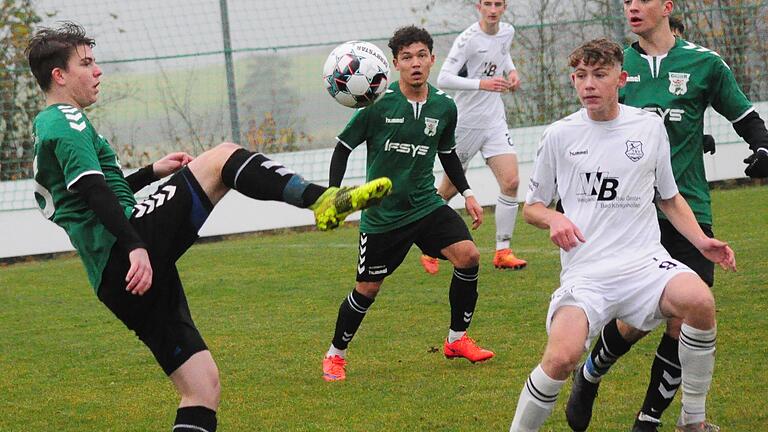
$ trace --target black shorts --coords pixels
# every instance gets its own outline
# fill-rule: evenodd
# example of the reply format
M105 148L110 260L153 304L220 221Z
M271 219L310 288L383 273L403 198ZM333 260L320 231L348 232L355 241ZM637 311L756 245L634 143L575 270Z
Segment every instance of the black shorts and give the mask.
M697 248L693 245L680 233L679 233L669 221L665 219L659 219L659 223L661 232L661 243L673 258L683 263L696 272L708 286L712 287L714 283L714 272L715 264L702 255ZM711 238L715 237L710 224L699 224L704 233Z
M98 291L98 298L130 329L147 345L164 371L168 376L193 355L207 348L192 319L175 263L198 238L198 231L214 207L191 172L186 168L177 173L148 198L135 206L130 222L147 246L153 272L152 287L142 296L134 295L126 291L125 277L130 266L127 252L115 245L102 275L102 281Z
M462 218L450 206L444 205L421 219L417 221L394 230L382 233L360 233L359 246L359 255L356 281L361 282L371 282L380 281L395 271L405 258L412 245L416 244L425 254L442 259L447 259L442 255L441 250L451 245L464 240L472 240L471 234Z

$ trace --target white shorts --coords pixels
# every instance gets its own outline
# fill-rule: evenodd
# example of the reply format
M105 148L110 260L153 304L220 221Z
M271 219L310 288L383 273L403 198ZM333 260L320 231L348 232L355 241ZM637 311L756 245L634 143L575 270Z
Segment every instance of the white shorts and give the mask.
M505 123L503 123L484 129L457 127L455 132L456 142L456 152L461 162L465 169L472 158L480 151L484 159L486 160L494 156L505 154L517 154L507 127Z
M617 318L642 331L650 331L666 320L660 309L660 298L668 282L679 274L695 272L663 251L652 258L647 258L647 263L638 267L633 271L623 272L619 269L610 277L591 278L582 276L565 281L552 295L547 316L546 326L548 335L554 313L562 306L575 306L583 310L588 318L589 332L584 348L589 350L593 338L599 334L603 326L613 319Z

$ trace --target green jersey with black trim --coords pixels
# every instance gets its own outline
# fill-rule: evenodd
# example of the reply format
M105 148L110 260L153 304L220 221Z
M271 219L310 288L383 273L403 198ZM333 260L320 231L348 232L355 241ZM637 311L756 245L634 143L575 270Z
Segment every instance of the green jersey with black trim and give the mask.
M732 122L738 121L754 109L751 103L739 87L729 67L718 54L708 49L678 38L670 51L666 55L650 56L642 53L637 43L625 49L624 69L628 74L627 84L620 91L620 102L659 114L664 121L671 145L671 159L674 176L680 192L692 209L698 222L712 225L711 201L703 161L703 127L705 110L710 105L719 113ZM664 217L660 211L658 217Z
M379 101L372 105L357 111L337 139L350 150L365 142L367 146L367 180L385 176L393 181L392 193L378 205L365 210L362 215L360 230L367 233L380 233L389 231L421 219L445 203L437 193L433 171L435 158L438 152L449 153L456 147L454 136L457 118L456 105L450 96L428 84L428 96L425 102L414 102L407 100L400 90L398 81L394 81Z
M136 202L133 193L123 175L117 156L104 137L98 135L90 122L80 109L64 104L55 104L46 108L36 116L34 123L35 144L34 149L34 196L44 216L63 228L83 261L90 282L95 291L99 287L103 270L116 239L103 225L81 196L71 188L83 176L94 174L103 175L108 186L116 195L128 219Z

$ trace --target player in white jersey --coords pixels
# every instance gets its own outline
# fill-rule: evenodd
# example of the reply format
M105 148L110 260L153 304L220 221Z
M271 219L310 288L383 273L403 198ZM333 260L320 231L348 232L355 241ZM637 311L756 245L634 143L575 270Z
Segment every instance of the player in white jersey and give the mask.
M659 206L676 228L709 259L728 269L735 270L734 253L726 243L707 237L698 225L690 208L679 193L673 177L666 131L658 116L618 103L618 89L626 83L627 74L621 70L623 52L620 46L605 38L585 43L571 54L568 62L574 69L571 78L584 108L550 126L542 138L530 183L523 214L527 222L550 231L550 238L561 250L561 285L552 296L547 317L548 342L540 364L530 374L520 396L510 431L537 431L551 413L560 390L592 339L609 320L619 318L639 329L651 330L667 318L683 319L680 347L682 369L683 405L679 427L686 432L705 422L705 403L713 373L716 332L714 298L706 285L696 273L670 256L660 244L660 232L653 201L655 196ZM547 207L556 196L561 198L564 214Z
M480 15L479 22L474 23L457 37L443 65L438 78L438 87L444 90L455 90L454 99L458 109L458 118L456 130L457 153L465 169L470 161L479 150L496 178L500 188L495 214L496 230L496 251L493 262L496 268L509 269L523 269L527 263L513 254L510 245L517 215L518 162L514 145L509 135L501 92L517 90L520 82L510 54L510 48L515 31L511 24L499 22L507 6L506 0L479 0L476 5ZM443 176L438 192L448 202L458 192L447 176ZM423 255L420 260L428 273L438 272L438 259Z

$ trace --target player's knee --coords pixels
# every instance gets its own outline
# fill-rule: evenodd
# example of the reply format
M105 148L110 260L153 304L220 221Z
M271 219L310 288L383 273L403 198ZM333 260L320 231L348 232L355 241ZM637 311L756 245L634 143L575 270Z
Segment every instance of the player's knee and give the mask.
M219 154L226 159L233 153L237 150L243 148L243 147L237 144L229 142L224 142L217 145L217 146L210 150L211 151Z
M212 408L218 407L220 401L221 387L218 369L214 367L213 370L207 372L203 378L205 381L203 387L204 394L201 395L205 402L205 406L208 406Z
M714 297L708 287L702 282L700 289L695 290L694 294L688 297L687 302L688 315L702 316L709 315L714 316L715 312L715 302Z
M501 190L504 195L512 196L516 196L518 190L519 184L519 179L516 175L515 177L511 177L504 180L501 186Z
M564 350L559 350L549 353L542 362L542 367L547 371L552 371L552 377L556 379L564 379L572 373L572 372L577 366L582 353L571 353Z
M468 268L478 266L480 263L480 254L478 248L473 244L467 247L465 252L459 259L455 266L459 268Z

